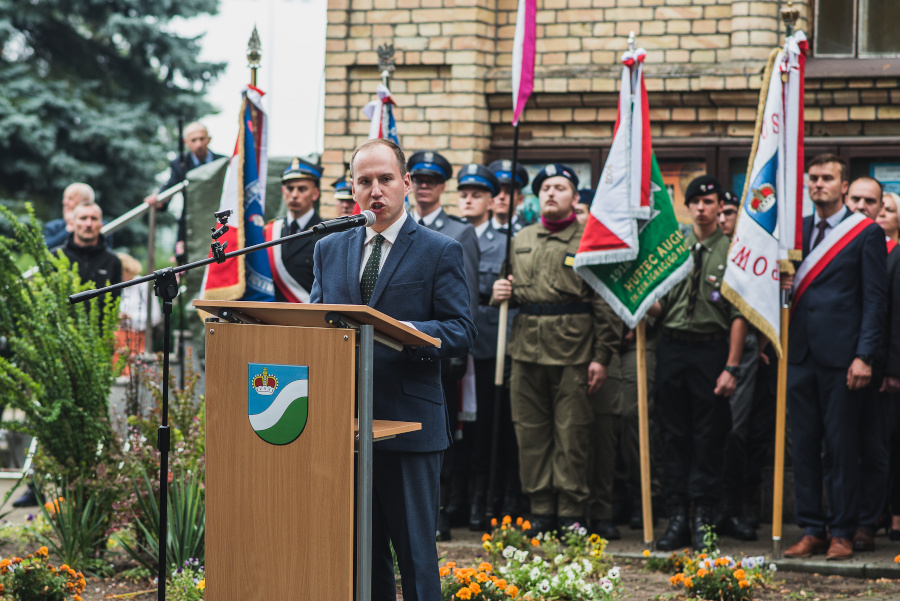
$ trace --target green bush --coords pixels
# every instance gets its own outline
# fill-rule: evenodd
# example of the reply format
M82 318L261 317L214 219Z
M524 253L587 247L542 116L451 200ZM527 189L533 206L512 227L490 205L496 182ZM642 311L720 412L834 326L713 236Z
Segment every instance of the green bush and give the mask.
M48 549L42 546L38 551L23 558L15 557L0 559L0 599L20 601L63 601L71 596L76 601L80 601L80 595L84 590L86 583L82 574L65 565L55 568L48 562Z

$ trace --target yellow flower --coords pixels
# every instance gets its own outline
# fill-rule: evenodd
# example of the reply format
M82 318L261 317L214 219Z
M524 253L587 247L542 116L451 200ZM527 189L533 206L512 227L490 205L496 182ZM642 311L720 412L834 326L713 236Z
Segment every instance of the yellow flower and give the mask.
M197 584L197 589L200 590L204 590L205 588L205 579L201 579Z
M486 533L482 535L482 541L485 542L492 540L492 536L490 534Z
M450 568L446 567L447 566L443 566L439 568L439 576L442 577L448 576L450 573Z
M537 547L540 546L540 541L536 538L532 538L531 540L531 544L533 547Z
M745 580L746 578L746 574L744 570L743 569L739 569L734 571L733 576L738 580Z
M488 572L492 572L492 565L486 562L483 562L479 564L478 569L479 571Z
M589 538L590 543L595 544L599 543L601 541L601 537L597 534L596 533L592 533Z
M511 585L506 589L506 593L509 597L513 598L517 597L519 590L516 585Z
M507 581L504 579L499 579L494 582L494 584L498 590L503 590L507 588Z
M479 584L474 582L473 582L468 585L469 590L476 595L480 593L481 592L481 588Z
M643 555L645 558L650 557L651 553L649 550L645 549L644 551L643 549Z
M482 546L486 551L491 552L492 550L492 546L491 546L490 542L484 542Z
M684 583L685 587L690 588L693 586L692 579L691 577L688 577L684 579Z
M709 573L708 570L702 568L698 570L697 575L699 578L703 578L705 576Z
M602 551L599 549L594 549L590 554L596 558L598 558L602 557Z
M521 517L518 517L516 520L516 525L521 526L523 525L524 521L525 520Z
M471 599L472 593L470 589L466 587L462 587L455 595L460 599L466 600Z
M522 529L526 531L529 530L531 530L532 527L529 520L525 520L522 525Z
M741 579L738 584L740 588L747 588L750 586L749 582L745 579Z

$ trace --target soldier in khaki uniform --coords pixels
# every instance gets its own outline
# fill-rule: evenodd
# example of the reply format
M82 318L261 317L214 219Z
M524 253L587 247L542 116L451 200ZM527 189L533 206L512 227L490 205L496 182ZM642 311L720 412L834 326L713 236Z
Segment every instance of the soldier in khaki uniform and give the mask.
M731 413L728 398L735 390L740 371L739 367L748 325L736 308L722 296L721 289L730 243L717 224L717 216L722 207L720 183L709 175L695 178L687 188L685 196L694 224L686 240L694 262L693 271L650 310L651 315L659 316L663 330L657 353L656 408L663 436L664 454L663 472L665 493L669 506L670 520L666 531L656 544L659 550L677 550L692 543L695 549L703 548L704 528L713 525L713 508L721 496L724 447L727 435L731 429ZM687 513L690 502L695 506L692 525L688 523Z
M583 521L588 491L587 479L589 434L592 418L588 397L603 385L610 360L622 329L622 324L607 305L572 269L584 226L576 222L573 208L577 198L577 177L572 169L564 165L547 165L536 177L532 186L541 203L541 222L525 228L513 239L511 258L512 277L495 281L493 289L493 304L508 299L520 310L514 321L508 351L512 358L511 389L512 416L518 443L523 491L530 497L533 531L545 531Z

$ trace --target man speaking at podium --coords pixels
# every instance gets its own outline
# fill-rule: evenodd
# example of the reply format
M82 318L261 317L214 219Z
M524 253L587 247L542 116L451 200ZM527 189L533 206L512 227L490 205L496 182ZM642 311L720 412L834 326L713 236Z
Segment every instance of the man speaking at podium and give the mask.
M376 443L373 455L373 504L372 601L397 600L390 544L396 550L405 601L439 601L441 596L435 540L439 507L439 476L443 452L451 443L447 410L441 385L440 359L467 355L473 348L476 330L471 314L461 246L455 240L417 224L404 210L404 197L410 193L411 182L402 150L390 140L375 138L361 144L353 153L350 165L353 197L362 209L373 211L377 221L371 228L360 228L330 235L317 243L314 254L314 281L310 301L314 303L368 305L441 341L440 348L407 349L399 352L376 346L374 358L374 419L420 422L423 429Z

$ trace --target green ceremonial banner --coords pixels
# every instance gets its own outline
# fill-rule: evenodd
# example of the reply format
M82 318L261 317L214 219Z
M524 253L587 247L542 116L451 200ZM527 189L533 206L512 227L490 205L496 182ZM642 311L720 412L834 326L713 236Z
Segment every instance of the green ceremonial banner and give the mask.
M651 180L652 210L650 220L638 220L639 253L635 260L616 263L584 265L577 268L578 273L599 293L630 328L634 328L653 304L691 272L693 262L677 222L672 205L654 154L651 160Z

